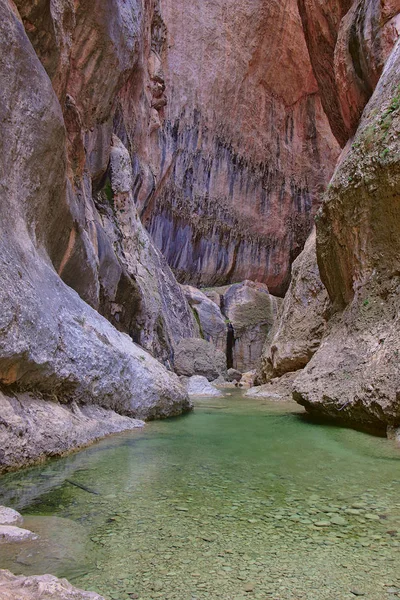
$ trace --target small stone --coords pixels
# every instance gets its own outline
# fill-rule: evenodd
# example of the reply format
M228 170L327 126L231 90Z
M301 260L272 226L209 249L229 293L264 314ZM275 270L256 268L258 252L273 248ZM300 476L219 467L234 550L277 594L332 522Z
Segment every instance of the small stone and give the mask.
M331 519L332 524L343 526L347 525L349 523L344 518L338 515L334 515Z
M318 521L314 523L315 526L319 528L328 527L331 525L331 521Z
M246 593L249 593L254 591L255 585L251 583L249 583L243 588Z

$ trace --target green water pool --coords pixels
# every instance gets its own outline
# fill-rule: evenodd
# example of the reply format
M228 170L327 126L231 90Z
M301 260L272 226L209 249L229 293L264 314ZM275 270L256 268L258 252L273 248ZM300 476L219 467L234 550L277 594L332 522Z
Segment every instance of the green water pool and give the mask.
M114 436L76 454L0 478L0 503L19 509L26 518L26 526L38 532L41 540L16 547L0 548L0 566L22 574L47 573L68 577L75 586L98 592L112 600L153 599L200 600L204 599L345 600L361 596L369 600L389 600L400 596L400 452L390 442L351 430L309 422L297 405L248 400L238 392L224 398L198 401L194 412L180 418L151 423L142 430Z

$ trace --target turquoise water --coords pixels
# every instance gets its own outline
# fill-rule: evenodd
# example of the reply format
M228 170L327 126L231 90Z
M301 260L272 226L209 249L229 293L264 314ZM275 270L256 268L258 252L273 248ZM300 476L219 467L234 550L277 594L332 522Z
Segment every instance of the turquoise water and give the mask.
M270 403L245 399L239 392L227 398L199 401L193 413L180 418L147 424L146 429L109 438L77 454L0 478L0 503L12 506L25 514L26 526L40 533L40 541L5 549L0 547L0 566L25 574L49 572L69 578L76 586L96 591L113 600L149 599L194 600L220 598L226 600L248 598L267 599L346 600L362 594L370 600L392 599L400 596L400 452L389 441L343 428L313 424L305 419L298 405Z

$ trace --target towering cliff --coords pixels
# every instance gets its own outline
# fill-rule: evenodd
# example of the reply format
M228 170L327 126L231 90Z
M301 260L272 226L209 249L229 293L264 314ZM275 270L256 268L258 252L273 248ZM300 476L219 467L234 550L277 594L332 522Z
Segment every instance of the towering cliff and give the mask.
M356 425L381 430L400 425L399 401L400 377L398 362L398 247L398 169L399 165L398 132L400 69L399 38L400 28L400 4L396 2L332 2L328 4L310 0L298 0L311 58L329 120L338 140L343 144L356 132L344 149L318 215L316 240L310 239L293 273L293 280L285 302L281 321L272 344L264 350L264 378L309 364L295 382L295 398L309 410L344 420ZM301 324L298 317L303 313Z
M131 163L128 151L113 133L113 126L119 95L124 87L139 82L130 119L140 107L148 113L151 106L142 76L148 69L149 48L156 2L131 0L127 3L111 0L87 3L39 0L35 2L16 1L27 34L51 81L62 111L65 141L59 140L60 151L66 146L67 169L65 175L66 192L63 209L53 210L54 228L49 233L48 251L50 259L62 279L115 326L167 364L171 364L174 346L181 338L194 336L196 330L190 310L182 293L164 259L153 246L136 213ZM143 126L143 136L147 131L147 126Z
M140 86L136 80L129 83L121 101L119 137L131 146L134 158L138 204L143 221L180 281L197 285L215 285L250 279L266 282L272 294L283 294L288 285L290 263L299 254L310 231L321 194L333 170L338 150L322 108L317 84L313 74L295 0L282 2L266 0L237 1L231 0L181 2L162 0L153 21L152 50L149 63L148 93L152 92L152 114L137 110Z
M35 5L20 2L24 26L14 3L3 0L0 4L0 70L2 77L0 116L2 124L0 178L1 199L0 206L0 406L1 468L9 468L48 454L59 453L102 435L135 425L108 412L112 409L130 416L149 418L178 414L191 406L177 378L131 340L143 320L150 325L137 332L138 341L168 356L175 336L191 335L194 331L190 309L176 281L159 253L155 250L137 218L129 184L129 158L106 124L114 99L101 89L110 72L110 89L114 95L128 70L134 69L139 38L137 25L122 12L113 14L115 31L104 13L95 10L84 34L78 30L79 4L67 4ZM102 177L109 175L110 203L100 213L91 195L95 171ZM122 314L132 314L132 328L116 318L118 305L108 321L94 309L106 312L105 281L109 284ZM93 43L96 51L83 56L96 62L74 72L74 34L82 45ZM67 437L60 437L60 414L71 421ZM98 46L96 19L105 18L102 45ZM99 405L106 410L83 413L78 405ZM54 87L38 57L40 56L54 79ZM173 296L174 306L166 308L162 303L168 304L168 292ZM65 80L66 55L72 66ZM132 334L119 333L110 321ZM37 53L28 38L25 29L30 31ZM115 46L112 33L122 36ZM150 295L153 289L160 291L159 297ZM164 319L158 324L154 314ZM62 100L61 107L55 89Z

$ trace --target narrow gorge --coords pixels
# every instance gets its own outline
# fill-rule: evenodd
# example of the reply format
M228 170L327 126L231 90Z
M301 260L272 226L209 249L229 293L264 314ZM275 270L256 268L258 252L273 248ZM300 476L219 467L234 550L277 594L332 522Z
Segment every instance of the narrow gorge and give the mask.
M371 600L389 600L400 595L400 505L398 500L400 441L400 0L0 0L0 194L0 505L0 599L221 600L343 600L362 595Z

